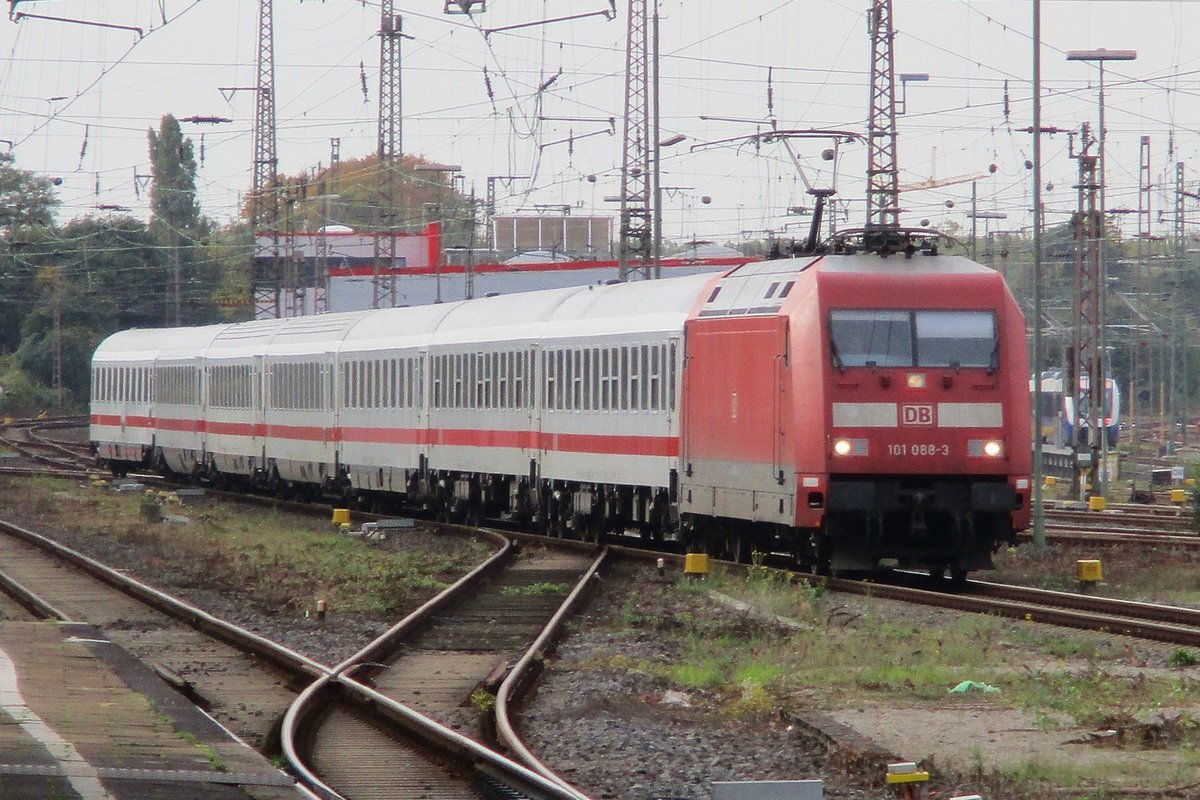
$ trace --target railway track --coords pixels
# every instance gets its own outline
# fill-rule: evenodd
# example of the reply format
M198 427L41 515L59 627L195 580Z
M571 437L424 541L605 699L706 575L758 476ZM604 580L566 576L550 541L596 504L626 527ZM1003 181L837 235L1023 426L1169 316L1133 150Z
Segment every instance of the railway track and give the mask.
M589 548L578 550L506 547L486 564L406 618L311 687L290 709L283 728L283 748L295 770L318 795L363 798L422 795L438 777L445 782L439 797L478 798L493 793L496 763L485 749L457 731L490 705L495 711L501 739L517 756L530 757L509 722L508 704L515 686L527 686L530 666L551 643L564 618L585 593L600 562ZM582 795L534 760L535 771L518 772L525 793L567 800L581 800ZM455 752L478 768L467 768L426 754L421 747L400 747L404 739L421 738L438 729L455 743ZM362 711L367 704L380 710L403 731L384 729ZM514 660L518 662L505 692L497 697L496 690ZM461 710L472 699L475 710Z
M47 475L51 477L72 477L78 473L87 474L95 471L89 444L52 436L50 431L85 429L89 421L83 416L21 420L0 426L0 447L7 448L19 457L14 460L22 463L5 463L0 460L0 474L28 474Z
M520 556L508 539L496 557L424 608L428 616L414 615L342 667L341 673L217 619L29 530L0 522L0 560L5 599L0 607L6 618L50 618L89 623L111 634L112 640L142 660L247 742L270 752L277 744L272 737L274 725L308 685L325 701L315 718L322 724L300 734L337 789L316 782L321 797L378 797L382 787L440 797L528 797L540 800L581 800L582 795L513 761L427 715L450 716L478 684L492 688L531 642L541 642L546 621L561 618L564 596L579 597L579 574L588 574L593 555L576 552L556 553L533 547ZM397 666L393 673L371 674L372 659L384 659ZM397 647L411 658L394 658ZM418 705L419 711L394 696Z
M0 554L5 592L39 618L88 623L106 631L117 644L155 668L195 702L253 746L262 749L270 740L272 725L303 686L326 671L326 667L298 653L224 621L39 534L8 522L0 522Z
M927 577L919 574L894 572L894 582L882 583L829 578L827 585L830 589L951 609L989 614L1028 621L1129 636L1189 647L1200 647L1200 609L1146 603L970 580L953 592L938 588Z

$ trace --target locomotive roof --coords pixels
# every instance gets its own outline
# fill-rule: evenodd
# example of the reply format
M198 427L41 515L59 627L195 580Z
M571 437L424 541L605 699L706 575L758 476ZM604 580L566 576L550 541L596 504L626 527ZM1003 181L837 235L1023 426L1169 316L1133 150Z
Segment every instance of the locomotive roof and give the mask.
M822 272L893 274L909 273L914 274L997 274L994 270L963 256L953 255L939 255L933 256L918 254L908 259L902 254L894 254L885 258L875 254L864 253L851 255L827 255L816 264Z

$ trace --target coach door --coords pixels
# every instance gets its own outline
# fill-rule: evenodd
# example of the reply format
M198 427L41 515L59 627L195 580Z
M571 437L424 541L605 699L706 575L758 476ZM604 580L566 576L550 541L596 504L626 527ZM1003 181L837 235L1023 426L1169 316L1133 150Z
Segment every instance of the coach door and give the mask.
M789 523L793 518L794 472L785 453L789 399L788 318L780 316L693 319L687 323L682 422L681 511L747 520Z

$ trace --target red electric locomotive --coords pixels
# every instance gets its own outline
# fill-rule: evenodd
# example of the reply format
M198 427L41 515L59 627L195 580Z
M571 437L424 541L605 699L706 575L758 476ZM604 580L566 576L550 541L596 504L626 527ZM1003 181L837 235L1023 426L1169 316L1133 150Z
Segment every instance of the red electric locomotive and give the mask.
M969 571L991 567L991 552L1028 526L1030 517L1030 411L1025 326L1021 311L999 274L962 257L937 254L936 244L907 236L907 251L856 252L847 247L830 254L745 265L718 279L686 325L679 509L690 537L744 558L750 550L784 550L825 570L872 569L889 562L962 577Z

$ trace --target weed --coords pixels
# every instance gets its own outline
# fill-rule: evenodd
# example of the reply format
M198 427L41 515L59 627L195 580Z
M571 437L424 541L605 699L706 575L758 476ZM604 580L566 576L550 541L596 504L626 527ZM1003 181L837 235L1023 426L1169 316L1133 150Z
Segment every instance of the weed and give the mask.
M564 595L570 591L572 587L569 583L540 582L523 586L505 586L502 590L502 595L531 596Z
M217 771L225 771L225 762L211 745L203 744L197 744L198 747L204 756L211 768Z
M700 661L687 661L671 665L669 678L676 684L691 688L713 688L725 684L730 664L723 658L708 658Z
M186 527L153 525L141 516L142 502L157 504L157 496L115 492L111 488L97 487L64 500L53 495L75 486L55 479L22 484L22 494L42 505L47 522L73 523L86 505L92 536L142 548L145 558L171 570L178 585L236 594L263 612L301 614L320 595L326 598L333 613L360 613L389 618L437 592L484 556L489 548L482 542L426 536L419 530L388 546L366 547L362 542L332 533L324 522L275 509L250 516L235 506L209 499L193 516L192 524ZM4 493L0 506L10 503L14 494Z
M1166 661L1170 666L1180 668L1194 666L1200 663L1200 657L1190 650L1182 648L1177 648L1171 652Z
M481 714L490 714L496 705L496 695L486 689L478 688L471 693L470 700L471 707Z

